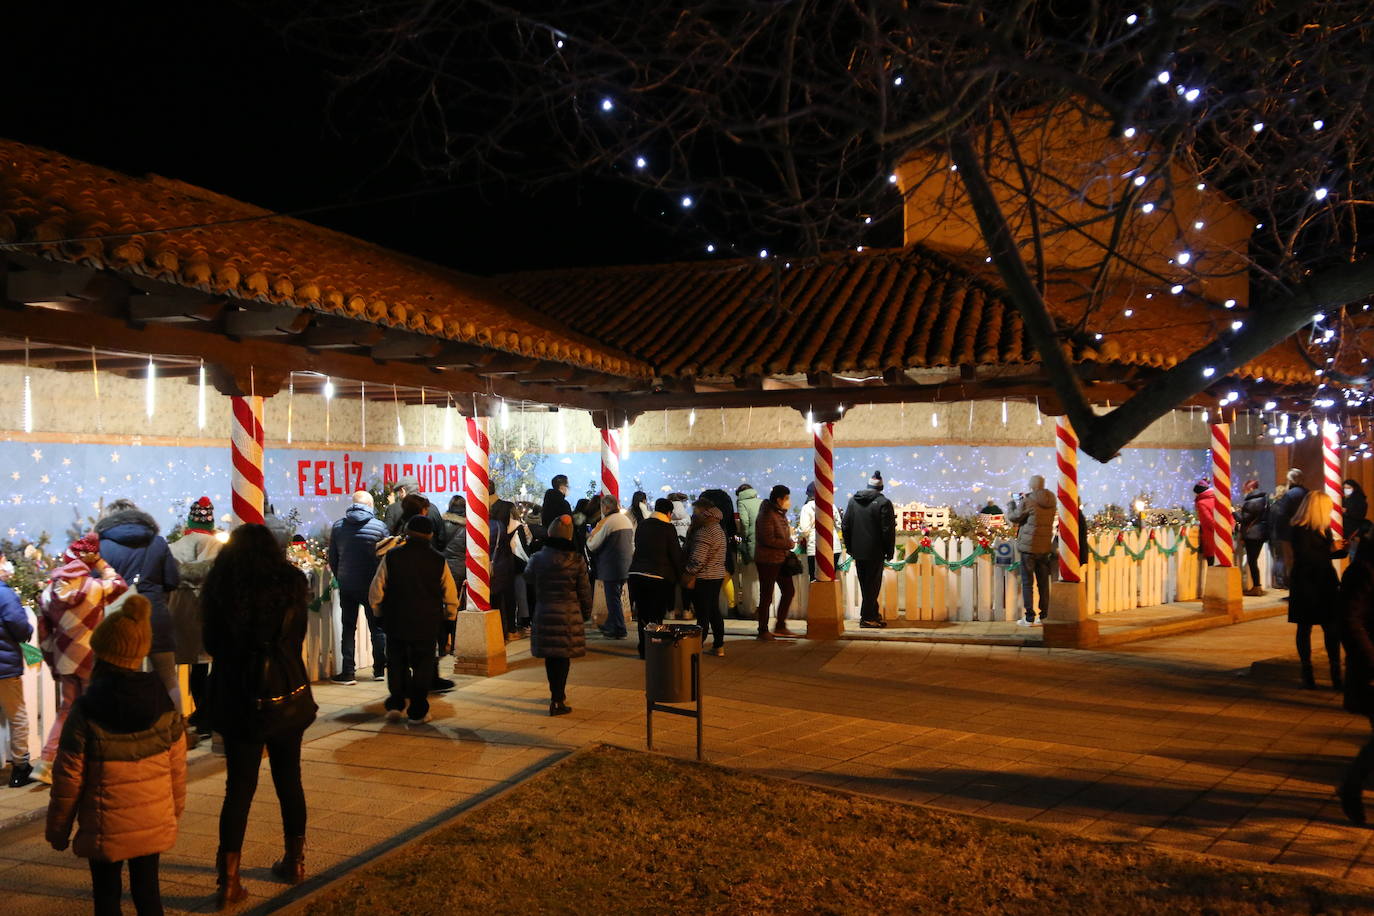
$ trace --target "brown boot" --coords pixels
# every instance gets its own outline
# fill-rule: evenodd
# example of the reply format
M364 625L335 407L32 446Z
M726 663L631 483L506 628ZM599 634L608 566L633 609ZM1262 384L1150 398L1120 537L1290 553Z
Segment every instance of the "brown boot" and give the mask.
M218 890L217 895L217 908L222 910L227 906L242 901L249 895L240 882L240 865L241 851L230 852L220 849L217 853Z
M305 843L305 836L285 838L285 853L282 859L273 864L271 871L274 875L292 885L297 885L305 881L305 861L304 857Z

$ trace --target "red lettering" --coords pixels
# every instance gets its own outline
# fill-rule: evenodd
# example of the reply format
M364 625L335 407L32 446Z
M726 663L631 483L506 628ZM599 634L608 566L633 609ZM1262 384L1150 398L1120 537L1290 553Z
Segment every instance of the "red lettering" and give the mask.
M335 476L335 464L331 461L328 462L329 474L329 485L328 492L331 494L343 494L343 488L337 484Z
M432 492L439 493L443 493L447 492L447 474L445 466L436 464L433 468L433 488Z
M307 460L300 460L297 462L298 468L298 495L302 496L306 496L306 488L307 470L311 463Z
M407 463L402 466L402 474L406 477L414 477L415 473L414 464Z
M449 466L449 478L450 492L459 493L463 493L462 478L459 465L453 464Z
M323 477L324 461L317 461L313 463L314 495L321 496L328 495L324 488Z
M352 473L354 481L353 488L356 492L364 489L363 482L363 462L359 461L352 462Z

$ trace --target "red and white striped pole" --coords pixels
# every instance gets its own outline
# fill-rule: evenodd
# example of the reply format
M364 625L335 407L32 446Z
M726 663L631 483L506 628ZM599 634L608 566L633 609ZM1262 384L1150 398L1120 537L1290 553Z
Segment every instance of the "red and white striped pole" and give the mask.
M814 425L814 477L816 485L815 510L815 546L816 576L819 581L827 582L835 580L835 549L833 446L834 422L821 422Z
M621 486L620 464L621 446L619 430L613 428L608 427L601 430L601 460L602 494L613 497L619 505Z
M1067 416L1059 416L1056 423L1057 462L1059 471L1058 496L1059 569L1061 581L1077 583L1081 581L1082 545L1079 520L1078 459L1078 438Z
M1323 421L1322 451L1325 493L1332 501L1330 524L1332 536L1338 541L1344 541L1343 510L1343 478L1338 439L1338 429L1333 423Z
M488 419L484 417L471 417L466 420L466 467L464 477L464 486L468 520L466 557L467 587L471 605L474 610L487 611L491 609L490 528L490 493Z
M1214 552L1217 564L1224 567L1235 566L1233 537L1234 519L1232 505L1230 438L1229 424L1219 423L1211 426L1212 475L1214 496Z
M231 397L232 406L231 448L232 452L232 511L241 524L262 524L264 520L264 455L263 398L254 396L244 397Z

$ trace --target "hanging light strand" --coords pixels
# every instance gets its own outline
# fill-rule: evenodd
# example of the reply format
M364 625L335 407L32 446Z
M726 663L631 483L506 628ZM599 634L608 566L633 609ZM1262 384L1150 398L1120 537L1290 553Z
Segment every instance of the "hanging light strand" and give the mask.
M29 340L26 336L25 341L24 366L25 370L23 385L22 423L25 433L33 433L33 413L31 383L29 368Z
M207 418L206 411L206 373L203 359L199 362L198 375L197 406L197 422L199 430L205 430ZM290 442L290 412L288 408L288 442Z
M146 415L149 419L153 418L155 411L156 373L156 368L153 359L150 354L148 361L145 388L145 407Z

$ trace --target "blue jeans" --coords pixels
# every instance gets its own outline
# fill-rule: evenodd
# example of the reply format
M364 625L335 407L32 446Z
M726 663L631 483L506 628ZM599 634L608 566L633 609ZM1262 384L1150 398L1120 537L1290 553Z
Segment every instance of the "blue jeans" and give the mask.
M1022 595L1026 619L1033 622L1035 618L1034 589L1039 588L1039 611L1042 621L1047 615L1049 600L1049 586L1051 571L1056 555L1052 553L1039 554L1021 553L1021 564Z
M601 628L606 635L616 637L623 637L627 635L627 627L624 617L622 598L623 589L625 584L624 580L611 581L603 579L602 584L604 588L607 608L607 617Z

